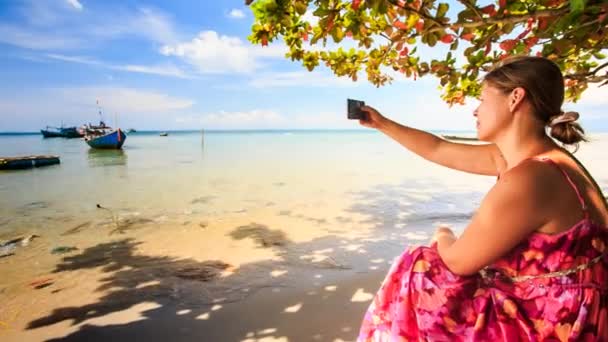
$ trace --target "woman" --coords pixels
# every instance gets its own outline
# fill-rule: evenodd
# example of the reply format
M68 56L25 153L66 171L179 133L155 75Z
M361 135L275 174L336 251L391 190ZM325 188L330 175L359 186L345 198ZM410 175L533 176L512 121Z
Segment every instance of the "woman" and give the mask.
M395 261L364 317L358 340L363 341L575 341L608 341L608 209L600 189L581 164L550 137L568 145L585 140L583 129L575 122L579 114L572 112L564 113L560 110L564 99L564 81L560 70L552 61L536 57L513 57L504 61L485 76L479 106L475 111L478 138L491 144L471 145L448 142L428 133L400 125L387 119L370 107L364 107L367 117L361 124L381 131L424 158L450 168L483 175L497 175L498 181L486 196L463 234L458 238L448 227L438 227L430 247L421 247L405 252Z

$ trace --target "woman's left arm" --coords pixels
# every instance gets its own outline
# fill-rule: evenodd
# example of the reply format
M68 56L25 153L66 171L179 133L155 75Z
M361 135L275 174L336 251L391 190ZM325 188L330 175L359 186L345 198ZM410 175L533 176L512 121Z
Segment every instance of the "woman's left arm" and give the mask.
M452 237L448 234L440 234L437 238L437 246L439 254L446 265L454 274L465 275L474 274L507 253L531 233L548 221L542 210L551 199L551 190L545 168L539 163L525 163L514 168L502 176L500 180L487 194L470 223L459 238Z

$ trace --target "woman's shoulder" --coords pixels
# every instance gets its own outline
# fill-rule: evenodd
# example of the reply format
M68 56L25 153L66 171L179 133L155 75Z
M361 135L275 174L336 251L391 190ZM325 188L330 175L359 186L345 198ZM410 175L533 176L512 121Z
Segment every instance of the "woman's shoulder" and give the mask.
M560 175L556 172L555 167L551 167L548 163L539 158L533 157L535 158L529 158L521 162L517 165L505 171L499 178L499 183L510 186L517 186L523 189L532 191L537 190L550 190Z

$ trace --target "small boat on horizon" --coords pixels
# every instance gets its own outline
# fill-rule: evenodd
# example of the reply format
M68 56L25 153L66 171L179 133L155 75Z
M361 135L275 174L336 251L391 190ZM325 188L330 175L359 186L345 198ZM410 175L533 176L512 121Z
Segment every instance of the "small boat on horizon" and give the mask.
M169 135L168 134L167 132L161 132L160 135L161 136L165 137Z
M62 137L65 138L79 138L84 136L83 130L78 128L74 126L70 127L60 127L46 126L46 128L40 130L40 131L44 138Z

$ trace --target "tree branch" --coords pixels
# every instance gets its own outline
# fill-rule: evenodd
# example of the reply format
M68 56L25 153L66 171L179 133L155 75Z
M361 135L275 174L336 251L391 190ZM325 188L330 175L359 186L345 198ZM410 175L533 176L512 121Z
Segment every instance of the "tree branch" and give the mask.
M588 82L594 83L598 83L604 80L608 80L608 73L607 71L606 75L600 76L596 76L597 73L602 69L608 67L608 62L606 62L593 70L586 73L570 74L563 77L567 79L571 79L580 80L587 79Z
M439 26L440 27L434 28L439 30L444 29L448 26L447 25L439 21L433 17L428 15L425 13L412 7L407 6L403 6L393 0L388 0L389 3L404 10L412 12L418 14L418 16L427 20L429 20Z
M487 25L494 24L503 23L501 24L513 23L513 24L527 21L529 19L535 19L543 17L547 17L563 15L569 11L569 8L563 7L558 9L544 10L538 11L533 13L522 15L512 15L507 17L499 18L483 18L477 21L469 22L456 22L447 26L455 31L460 28L474 28ZM428 32L438 31L435 27Z
M483 19L483 17L476 7L467 0L457 0L464 5L472 11L481 19Z

